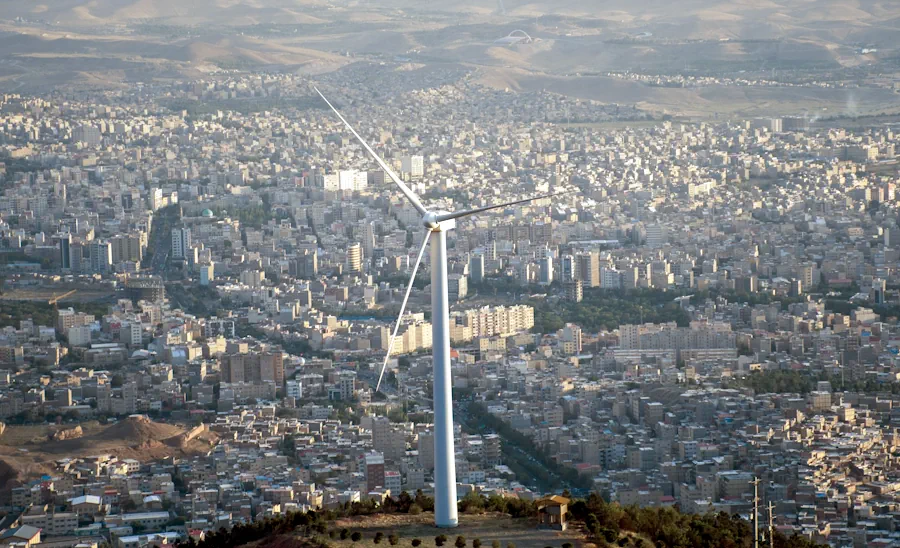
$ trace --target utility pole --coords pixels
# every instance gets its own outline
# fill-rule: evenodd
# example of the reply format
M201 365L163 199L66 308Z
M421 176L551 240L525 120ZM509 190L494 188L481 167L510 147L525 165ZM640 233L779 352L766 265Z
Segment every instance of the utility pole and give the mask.
M759 478L755 476L754 479L751 483L754 487L753 510L753 514L752 518L753 524L754 544L754 548L759 548L759 508L758 510L759 500L758 487L760 482Z
M774 548L774 505L770 500L768 503L768 522L769 548Z

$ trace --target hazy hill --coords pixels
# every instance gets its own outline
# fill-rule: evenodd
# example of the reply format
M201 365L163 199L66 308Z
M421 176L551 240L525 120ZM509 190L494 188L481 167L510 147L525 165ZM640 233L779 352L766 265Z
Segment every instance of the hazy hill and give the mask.
M585 80L608 72L733 74L744 71L755 76L778 73L822 74L826 79L859 81L860 75L846 71L896 73L900 56L900 2L883 0L450 0L441 3L406 0L111 0L39 0L35 3L0 0L0 91L35 90L71 85L112 86L128 81L202 76L215 67L253 70L268 67L320 75L361 60L379 62L400 57L428 65L463 64L484 83L518 90L547 88L605 101L641 103L649 108L674 112L761 109L810 101L816 109L849 104L893 108L896 93L862 89L852 101L843 90L804 92L765 89L725 90L663 90L639 84ZM530 43L504 44L496 40L520 29L535 39Z

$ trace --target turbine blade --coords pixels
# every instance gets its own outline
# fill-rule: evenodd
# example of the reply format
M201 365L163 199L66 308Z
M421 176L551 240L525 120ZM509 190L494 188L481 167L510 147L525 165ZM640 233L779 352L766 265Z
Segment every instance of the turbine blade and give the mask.
M437 222L442 222L448 220L455 219L483 212L491 210L529 202L540 199L569 194L567 192L558 193L545 195L528 198L500 204L492 205L465 211L455 212L437 216Z
M430 236L432 230L428 229L426 234L415 263L412 272L401 306L397 321L390 339L389 344L385 358L376 386L376 392L379 390L388 361L390 358L394 342L397 335L412 287L413 287L416 275Z
M315 86L314 89L363 146L367 151L390 178L394 181L401 191L421 215L425 215L427 210L416 195L412 191L374 151L369 145L357 132L352 126L331 103Z

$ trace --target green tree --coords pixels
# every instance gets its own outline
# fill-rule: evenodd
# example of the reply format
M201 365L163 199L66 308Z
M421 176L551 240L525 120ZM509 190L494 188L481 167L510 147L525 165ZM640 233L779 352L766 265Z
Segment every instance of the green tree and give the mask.
M411 544L414 548L418 548L422 543L421 539L417 538L413 538L415 539L412 539Z
M442 534L436 536L434 540L436 546L440 547L444 545L446 543L447 539L446 535Z
M455 542L455 547L458 548L465 548L467 542L464 536L460 535L456 537Z
M384 534L381 532L377 532L375 535L373 540L375 544L380 544L384 537Z
M393 533L389 535L388 539L391 546L396 546L399 542L400 538L398 537L400 536L395 533Z
M354 531L351 535L351 541L353 542L357 542L361 540L362 539L362 535L363 534L358 531Z

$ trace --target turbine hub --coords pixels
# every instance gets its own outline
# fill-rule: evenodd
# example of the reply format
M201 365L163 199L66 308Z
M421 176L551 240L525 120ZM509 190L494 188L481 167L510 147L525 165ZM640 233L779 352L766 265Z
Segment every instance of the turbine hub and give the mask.
M435 230L439 228L439 222L437 221L438 213L429 211L423 216L423 223L425 227L431 230Z
M439 217L448 213L445 211L427 211L423 217L423 223L426 228L433 231L448 231L456 227L456 223L454 219L448 220L441 222L437 221Z

